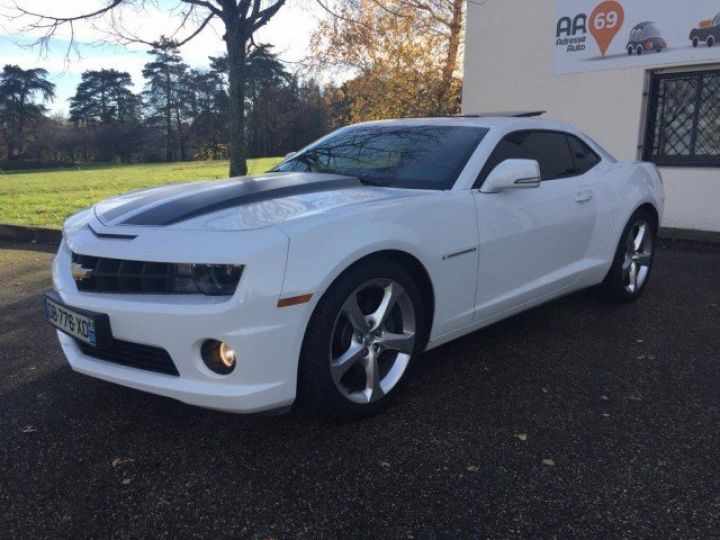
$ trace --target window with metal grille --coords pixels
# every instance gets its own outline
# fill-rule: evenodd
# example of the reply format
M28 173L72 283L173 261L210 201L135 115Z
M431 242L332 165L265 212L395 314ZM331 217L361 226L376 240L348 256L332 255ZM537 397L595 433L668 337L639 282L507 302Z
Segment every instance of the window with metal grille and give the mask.
M650 87L647 128L644 150L644 160L667 166L720 167L720 70L709 70L679 73L653 74Z

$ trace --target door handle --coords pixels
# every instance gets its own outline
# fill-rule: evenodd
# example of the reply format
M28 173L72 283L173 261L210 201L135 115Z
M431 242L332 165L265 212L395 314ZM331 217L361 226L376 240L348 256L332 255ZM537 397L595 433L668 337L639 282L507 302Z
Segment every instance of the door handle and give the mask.
M576 193L575 197L575 201L580 204L588 202L592 200L593 196L593 195L591 191L581 191Z

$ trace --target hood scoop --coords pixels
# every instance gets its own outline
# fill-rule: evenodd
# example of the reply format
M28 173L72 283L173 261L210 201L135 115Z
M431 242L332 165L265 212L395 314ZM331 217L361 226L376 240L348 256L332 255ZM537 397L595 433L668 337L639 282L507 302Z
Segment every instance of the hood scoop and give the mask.
M131 240L135 239L138 235L99 232L94 229L89 223L87 227L95 237L105 239Z
M220 181L178 185L131 194L112 200L112 204L96 206L97 217L106 225L166 226L223 210L259 202L311 193L359 187L361 183L356 177L313 173L278 173L255 178L243 178Z

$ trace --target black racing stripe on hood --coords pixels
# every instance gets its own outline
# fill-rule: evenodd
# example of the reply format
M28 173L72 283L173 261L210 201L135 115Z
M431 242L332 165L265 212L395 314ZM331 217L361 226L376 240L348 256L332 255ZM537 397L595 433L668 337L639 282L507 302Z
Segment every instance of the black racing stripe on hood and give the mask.
M292 175L234 182L222 187L187 194L137 213L120 224L127 225L154 226L166 226L229 208L273 199L293 196L301 194L358 187L362 185L358 178L339 176L318 180L316 176L308 177L301 175Z
M120 218L128 213L171 197L177 196L185 192L190 192L197 191L197 185L191 183L168 186L164 186L158 189L153 189L148 192L142 192L137 194L137 198L132 198L132 192L125 195L131 197L128 201L118 206L105 211L99 216L103 222L108 223Z

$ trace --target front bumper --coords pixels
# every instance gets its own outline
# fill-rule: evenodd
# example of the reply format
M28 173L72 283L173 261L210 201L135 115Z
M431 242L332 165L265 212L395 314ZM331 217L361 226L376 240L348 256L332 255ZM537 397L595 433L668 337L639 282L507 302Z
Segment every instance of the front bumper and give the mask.
M295 384L284 380L255 384L248 381L232 384L224 384L209 378L205 381L156 373L149 371L127 367L87 356L82 353L74 339L59 331L58 336L63 351L72 369L80 373L139 390L172 398L191 405L235 413L252 413L282 408L291 405L295 397ZM172 356L177 366L188 362L193 363L192 354L184 356ZM239 361L236 372L241 369Z
M173 398L192 405L232 412L251 413L286 407L294 401L299 353L304 331L310 312L309 304L279 309L277 303L282 285L286 252L281 249L269 249L248 266L233 297L212 297L197 295L114 294L78 292L71 275L71 251L64 240L53 264L53 286L61 300L70 306L109 315L112 336L119 340L165 349L169 353L179 374L175 376L125 366L85 355L72 337L58 331L59 341L70 365L75 371L125 386ZM236 352L236 367L230 375L219 375L208 369L201 359L201 345L207 338L227 342ZM73 238L72 250L93 254L93 238L84 243Z

